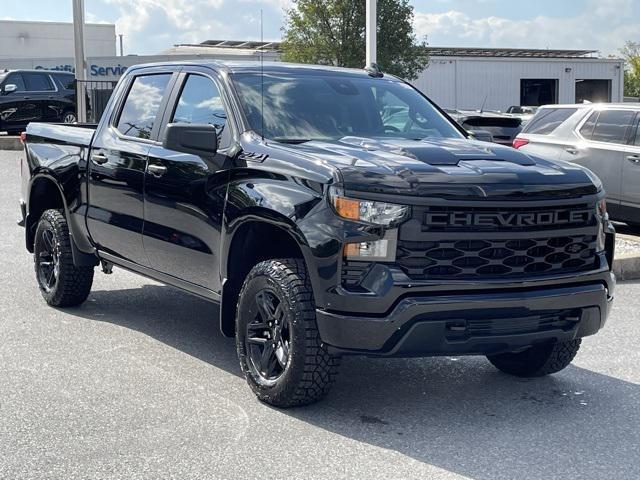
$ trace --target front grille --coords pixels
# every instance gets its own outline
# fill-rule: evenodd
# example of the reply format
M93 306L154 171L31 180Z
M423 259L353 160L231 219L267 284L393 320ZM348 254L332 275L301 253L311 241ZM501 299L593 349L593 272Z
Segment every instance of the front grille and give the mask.
M529 279L546 276L564 276L599 269L599 258L597 254L597 233L599 224L595 211L596 197L591 200L577 200L561 205L549 201L552 205L530 204L521 200L488 204L464 202L440 201L432 206L412 205L412 217L400 225L397 237L395 264L387 264L398 281L498 281L502 279ZM373 264L344 259L342 266L341 286L352 291L364 290Z
M577 228L593 226L596 222L594 205L581 203L559 207L539 206L522 208L524 207L504 206L499 208L481 206L477 207L443 206L414 207L414 217L420 221L424 232L441 232L466 231L475 232L500 231L519 232L530 231L535 232L551 230L556 230L560 228Z
M397 264L410 279L417 280L444 279L478 279L500 277L522 277L535 275L577 272L593 268L596 261L596 235L577 235L545 238L519 239L417 241L399 240L397 252Z

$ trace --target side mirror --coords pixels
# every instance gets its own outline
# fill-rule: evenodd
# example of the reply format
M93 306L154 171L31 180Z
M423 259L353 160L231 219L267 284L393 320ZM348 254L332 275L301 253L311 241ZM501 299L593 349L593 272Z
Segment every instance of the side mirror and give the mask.
M4 86L3 91L5 93L11 93L17 91L18 89L17 85L13 84L8 84Z
M173 123L167 125L163 142L163 148L178 152L192 154L203 157L212 157L217 153L218 143L216 128L212 125L208 124L179 124Z

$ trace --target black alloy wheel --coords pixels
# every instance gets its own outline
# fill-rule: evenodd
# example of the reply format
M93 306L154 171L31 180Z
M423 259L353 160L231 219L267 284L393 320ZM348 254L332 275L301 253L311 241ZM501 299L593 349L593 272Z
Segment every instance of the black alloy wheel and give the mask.
M37 282L42 295L48 304L55 307L69 307L79 305L85 301L90 292L93 280L94 266L76 266L73 260L72 241L65 216L61 211L52 209L44 212L41 217L36 228L34 246L34 264Z
M263 289L256 294L254 299L257 311L254 319L247 323L245 342L246 351L248 355L249 365L252 374L266 384L272 384L283 374L288 364L290 353L291 332L290 321L287 315L282 301L276 293L267 289Z
M313 292L303 259L267 259L254 266L244 280L238 299L236 322L236 346L242 371L250 387L260 400L274 406L287 408L309 404L321 399L328 391L335 378L340 359L332 354L322 341L317 326Z
M51 292L56 286L60 272L59 247L53 230L50 226L46 226L41 232L39 248L36 258L36 267L37 277L40 287L47 293Z

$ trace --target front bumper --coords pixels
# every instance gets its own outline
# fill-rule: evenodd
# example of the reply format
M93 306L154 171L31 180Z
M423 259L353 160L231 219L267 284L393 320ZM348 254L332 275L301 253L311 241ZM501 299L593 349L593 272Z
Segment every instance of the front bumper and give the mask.
M380 316L365 316L333 312L317 309L317 321L321 338L335 353L404 357L417 356L493 354L520 350L533 344L552 340L566 341L594 334L605 324L613 297L615 282L614 274L608 273L604 282L558 286L539 289L428 295L403 297L388 314Z

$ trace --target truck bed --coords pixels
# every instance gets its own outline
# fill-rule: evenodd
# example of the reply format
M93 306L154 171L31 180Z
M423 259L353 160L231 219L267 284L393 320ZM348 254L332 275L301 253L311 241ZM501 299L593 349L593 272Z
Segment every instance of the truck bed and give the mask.
M39 143L52 143L57 144L62 143L72 145L89 147L94 133L97 128L98 124L65 124L43 123L35 122L29 124L26 131L28 140L32 142L36 141Z

